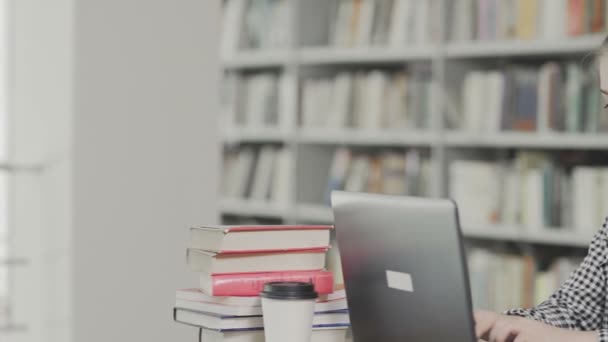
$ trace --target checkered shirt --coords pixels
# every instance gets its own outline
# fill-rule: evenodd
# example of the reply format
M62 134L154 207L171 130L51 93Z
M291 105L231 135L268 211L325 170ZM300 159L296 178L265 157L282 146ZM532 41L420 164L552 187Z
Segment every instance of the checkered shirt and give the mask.
M589 248L587 256L577 270L571 274L568 280L547 300L534 308L509 310L506 314L524 317L540 321L557 327L585 331L599 331L599 342L608 342L608 308L607 304L608 290L607 284L608 276L608 217L601 229L594 237Z

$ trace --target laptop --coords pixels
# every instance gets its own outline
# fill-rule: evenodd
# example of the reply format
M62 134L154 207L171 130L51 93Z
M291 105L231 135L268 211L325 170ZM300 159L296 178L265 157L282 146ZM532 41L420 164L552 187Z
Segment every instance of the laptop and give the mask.
M405 341L426 342L443 342L447 341L476 342L467 266L455 203L449 200L391 196L384 195L338 192L332 192L332 199L337 241L341 257L353 335L355 342L401 342Z

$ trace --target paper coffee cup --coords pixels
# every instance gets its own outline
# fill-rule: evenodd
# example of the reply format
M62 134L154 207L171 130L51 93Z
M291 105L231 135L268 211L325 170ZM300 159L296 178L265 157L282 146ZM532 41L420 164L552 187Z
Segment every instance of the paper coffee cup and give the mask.
M313 284L297 282L273 282L265 285L262 293L261 291L265 339L266 342L310 342L311 338L315 302L318 295L315 291Z

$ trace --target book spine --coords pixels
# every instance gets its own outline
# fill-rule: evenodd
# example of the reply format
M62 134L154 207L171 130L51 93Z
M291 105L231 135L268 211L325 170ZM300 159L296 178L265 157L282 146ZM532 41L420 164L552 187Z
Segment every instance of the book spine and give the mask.
M332 293L334 282L332 273L327 271L315 272L317 273L285 272L272 273L250 274L239 274L217 275L212 276L212 296L258 296L266 283L279 281L302 282L313 282L315 289L320 295Z

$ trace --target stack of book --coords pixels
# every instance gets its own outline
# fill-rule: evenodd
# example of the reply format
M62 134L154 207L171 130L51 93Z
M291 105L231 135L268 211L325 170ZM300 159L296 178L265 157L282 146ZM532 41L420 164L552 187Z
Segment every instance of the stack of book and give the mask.
M531 232L538 232L547 229L559 230L568 229L577 231L581 236L590 237L598 230L604 214L608 208L608 167L591 164L586 167L581 160L583 156L575 154L558 157L547 153L520 151L510 162L502 163L483 161L458 160L451 163L449 172L450 184L450 196L459 204L461 220L465 226L480 228L496 224L519 227Z
M222 194L225 199L245 199L261 203L267 203L279 206L288 203L289 197L290 171L292 160L291 153L287 148L270 145L264 145L260 147L247 146L234 150L227 150L224 155L224 167L225 175L222 181Z
M466 74L463 85L454 88L449 97L453 104L460 102L462 116L448 117L451 128L476 133L506 131L541 132L565 132L572 133L608 131L608 118L601 108L601 98L597 83L597 68L583 68L581 63L575 62L564 64L549 62L538 68L523 66L511 66L503 70L487 71L472 71Z
M447 13L456 13L448 17L448 39L454 41L478 40L487 41L506 40L510 39L519 40L550 40L577 36L606 31L607 5L605 0L453 0L447 2L448 6Z
M304 81L302 95L301 126L305 128L357 128L366 130L389 129L404 129L429 128L433 96L429 69L419 68L409 73L403 72L389 72L377 70L366 72L342 72L332 77L311 78Z
M334 275L325 269L326 253L329 248L331 226L222 226L191 228L190 247L187 251L187 263L190 270L200 274L200 287L196 289L177 290L174 318L177 322L201 328L201 341L264 342L263 312L259 295L266 283L276 281L293 281L312 282L320 296L315 307L315 314L313 322L313 342L344 341L350 323L344 290L334 291Z

